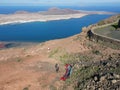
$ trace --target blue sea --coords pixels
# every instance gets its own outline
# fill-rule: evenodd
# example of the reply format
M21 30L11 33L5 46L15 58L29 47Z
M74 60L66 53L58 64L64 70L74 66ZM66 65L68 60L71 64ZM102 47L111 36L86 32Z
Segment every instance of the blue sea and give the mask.
M50 6L0 6L0 14L8 14L15 13L17 11L25 11L32 12L45 11L49 9L50 8L52 7ZM88 6L84 7L72 6L57 6L57 7L62 9L66 8L78 10L82 10L95 11L107 11L120 13L120 8L119 10L120 6L116 5L117 6L90 6L86 7Z
M90 15L80 18L76 19L62 20L58 20L43 22L36 22L26 23L16 24L0 25L0 41L11 42L42 42L50 40L64 38L75 35L75 34L79 34L81 31L82 27L99 22L99 21L107 18L111 16L112 15ZM17 6L0 6L0 13L3 14L8 14L15 13L17 11L24 11L35 12L49 10L47 9L51 7L38 7L32 6L34 7L28 6L23 7ZM118 10L118 7L114 7L114 9L109 7L110 8L96 7L97 8L91 7L59 7L62 8L69 8L79 10L99 11L108 11L120 13L120 10Z

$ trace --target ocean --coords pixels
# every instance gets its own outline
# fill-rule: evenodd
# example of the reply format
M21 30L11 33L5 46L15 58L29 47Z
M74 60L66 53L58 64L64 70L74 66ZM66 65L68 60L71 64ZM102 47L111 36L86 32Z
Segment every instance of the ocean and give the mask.
M79 34L81 31L82 27L99 22L99 21L107 18L111 16L112 15L88 15L81 18L75 19L62 20L58 20L43 22L34 22L26 23L16 24L0 25L0 41L7 42L43 42L45 41L57 39L64 38L75 35L75 34ZM0 6L0 13L3 14L8 14L15 13L17 11L25 11L34 12L47 10L47 9L51 7L27 7L13 6L15 7L9 6L5 6L7 7ZM100 8L102 9L98 8L98 11L108 11L115 12L119 13L120 11L120 10L116 9L104 8L106 9ZM93 10L97 11L97 10L91 7L92 8L81 8L81 9L77 7L60 7L63 8L68 8L80 10Z
M25 11L32 12L45 11L49 9L50 8L52 7L50 6L0 6L0 14L8 14L15 13L17 11ZM62 8L62 9L66 8L78 10L82 10L95 11L104 11L115 12L120 13L120 8L119 10L120 6L100 6L102 7L98 6L91 6L85 7L71 6L58 6L58 8Z

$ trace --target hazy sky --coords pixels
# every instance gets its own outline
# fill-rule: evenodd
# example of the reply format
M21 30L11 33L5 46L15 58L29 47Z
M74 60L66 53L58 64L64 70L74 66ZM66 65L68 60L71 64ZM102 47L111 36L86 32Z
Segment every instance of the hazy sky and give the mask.
M97 5L95 4L100 5L104 4L103 5L105 4L108 5L112 4L111 5L114 3L115 4L120 4L120 0L0 0L0 5L75 5L80 6L93 5Z

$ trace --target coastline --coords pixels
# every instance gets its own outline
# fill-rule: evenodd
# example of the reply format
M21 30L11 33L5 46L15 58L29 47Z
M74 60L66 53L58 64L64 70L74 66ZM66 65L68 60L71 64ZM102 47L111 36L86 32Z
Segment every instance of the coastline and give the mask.
M38 21L43 22L55 20L72 19L70 18L80 18L84 16L85 16L90 14L79 13L81 14L74 14L60 15L48 15L34 14L18 14L4 15L0 15L0 25L10 24L19 23L35 22Z
M39 21L42 22L50 21L55 20L71 19L72 18L80 18L87 15L100 14L100 15L105 14L110 15L117 14L112 12L98 11L86 11L80 10L64 9L55 8L51 8L47 11L45 11L37 12L33 13L25 11L18 11L12 14L0 14L0 25L9 24L20 23L35 22Z

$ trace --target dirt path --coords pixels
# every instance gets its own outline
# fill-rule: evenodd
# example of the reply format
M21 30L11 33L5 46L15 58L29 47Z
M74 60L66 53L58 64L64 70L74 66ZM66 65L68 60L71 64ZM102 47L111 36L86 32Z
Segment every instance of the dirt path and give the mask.
M59 79L62 74L62 72L56 73L54 69L54 59L44 58L39 56L35 56L31 58L26 58L22 61L20 62L12 61L11 63L11 61L0 63L0 90L50 90L50 88L56 87L56 88L60 86L58 82L60 82L60 79ZM57 84L57 87L53 85ZM25 89L25 88L29 88L30 89Z

